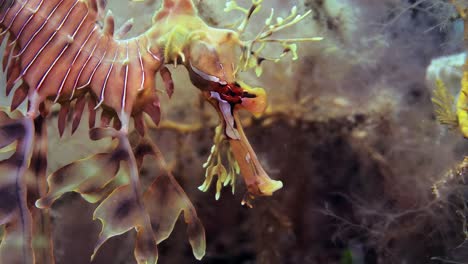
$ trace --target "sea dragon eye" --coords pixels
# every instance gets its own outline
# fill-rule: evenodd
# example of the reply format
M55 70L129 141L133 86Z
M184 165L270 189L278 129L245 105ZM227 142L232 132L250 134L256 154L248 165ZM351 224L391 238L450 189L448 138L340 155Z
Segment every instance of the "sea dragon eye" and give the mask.
M225 135L232 139L239 139L238 133L236 129L236 125L234 121L233 113L235 108L238 107L244 108L254 114L258 114L264 111L266 104L266 96L265 91L261 88L251 88L244 83L240 83L236 81L232 83L228 83L215 76L206 73L198 69L190 63L190 68L194 74L191 74L191 78L195 85L202 90L209 92L209 98L214 99L212 103L222 116L225 123Z

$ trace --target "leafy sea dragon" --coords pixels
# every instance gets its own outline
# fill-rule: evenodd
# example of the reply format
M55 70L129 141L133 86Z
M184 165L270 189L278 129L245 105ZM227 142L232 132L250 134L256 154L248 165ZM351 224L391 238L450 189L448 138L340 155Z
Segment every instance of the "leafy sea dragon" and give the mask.
M241 39L251 17L260 10L262 0L253 0L250 9L243 8L234 1L227 2L226 11L240 11L245 14L233 29L222 29L209 26L198 15L192 0L163 0L161 8L154 15L149 29L135 38L121 39L130 28L131 22L125 24L121 30L114 32L114 21L111 11L104 16L105 0L0 0L0 38L7 41L3 64L7 77L6 92L15 90L11 110L26 99L28 103L27 114L0 112L0 148L13 148L15 154L0 163L0 224L4 224L4 233L0 248L0 263L54 263L48 208L66 192L77 192L88 202L99 204L93 215L103 223L92 257L109 238L126 232L132 229L136 229L135 257L138 263L156 263L158 258L157 245L169 236L179 215L183 212L190 244L197 260L205 255L205 238L204 229L191 202L168 168L158 148L146 134L144 114L148 114L156 125L160 118L160 103L155 87L156 72L161 74L168 96L172 95L174 84L166 64L185 65L191 81L218 112L221 122L216 130L214 146L206 164L206 179L200 189L206 191L216 175L216 199L223 185L231 184L234 190L236 174L241 173L249 191L243 203L248 205L255 196L269 196L282 187L281 181L271 179L261 165L245 135L238 114L241 108L259 115L266 107L266 92L261 88L251 87L238 79L238 72L253 69L260 76L263 60L277 61L289 52L297 59L297 42L321 40L318 38L302 38L288 39L274 38L274 34L303 20L311 11L299 16L295 6L287 17L273 20L274 12L267 18L263 29L251 40ZM72 133L78 127L86 103L90 114L89 123L91 139L113 138L118 144L110 153L99 153L66 165L45 178L47 148L45 119L52 104L60 104L58 128L61 135L68 121L68 113L73 110ZM139 172L145 155L158 161L164 173L154 179L149 187L141 186ZM274 58L263 56L262 52L268 43L276 43L283 47L283 53ZM131 143L128 137L131 119L140 136L136 144ZM94 123L97 109L103 109L99 126ZM223 165L222 156L227 156L228 170ZM102 27L97 21L103 17L104 21ZM113 118L113 128L109 125Z

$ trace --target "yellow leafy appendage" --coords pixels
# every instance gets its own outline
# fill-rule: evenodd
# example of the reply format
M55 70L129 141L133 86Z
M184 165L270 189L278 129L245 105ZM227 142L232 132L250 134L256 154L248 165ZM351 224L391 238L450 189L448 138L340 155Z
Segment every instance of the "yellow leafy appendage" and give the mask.
M455 109L455 100L453 95L448 91L446 86L439 78L436 82L436 88L433 95L432 100L437 121L438 121L442 124L454 129L458 127L457 113Z

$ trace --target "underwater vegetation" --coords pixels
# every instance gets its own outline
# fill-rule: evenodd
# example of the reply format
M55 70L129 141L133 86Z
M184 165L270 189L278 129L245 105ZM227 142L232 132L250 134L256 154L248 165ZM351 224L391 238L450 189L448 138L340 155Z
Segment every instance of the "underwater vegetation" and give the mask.
M0 19L3 59L2 93L0 119L0 222L1 226L0 263L292 263L468 263L467 233L467 124L466 15L468 2L461 0L301 0L293 1L271 0L144 0L0 0Z

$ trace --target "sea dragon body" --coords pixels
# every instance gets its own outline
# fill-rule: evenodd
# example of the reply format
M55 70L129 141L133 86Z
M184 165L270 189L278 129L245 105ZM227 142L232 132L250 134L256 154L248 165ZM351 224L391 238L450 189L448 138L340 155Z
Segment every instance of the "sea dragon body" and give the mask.
M21 79L25 82L21 89L27 89L28 101L36 101L36 106L48 99L65 104L76 98L82 98L83 93L90 91L97 106L102 105L115 111L121 121L131 115L141 112L150 99L157 100L155 92L155 74L162 67L164 58L159 54L159 48L151 44L148 35L152 33L152 29L138 37L126 40L118 40L114 38L114 22L111 15L106 16L103 29L98 24L98 7L96 1L41 0L15 1L3 11L2 25L10 32L9 49L5 56L11 55L9 67L12 73L9 77L9 88Z
M205 166L207 170L206 181L199 189L207 190L214 176L218 176L217 187L217 199L222 184L230 183L234 187L234 175L240 172L243 176L248 190L248 199L261 195L271 195L283 186L281 182L270 179L258 160L243 131L237 112L243 108L257 115L266 108L266 96L263 88L253 88L237 79L237 71L260 67L259 53L273 33L300 21L309 13L297 17L294 10L289 18L275 24L268 22L269 28L252 41L241 41L241 34L248 20L260 7L261 1L253 1L252 9L244 10L229 1L230 6L245 12L246 16L237 30L215 28L208 25L199 17L192 0L164 0L161 7L155 14L150 28L136 37L124 40L119 38L128 30L128 23L116 36L113 15L109 12L103 16L105 0L0 0L0 38L7 38L3 62L7 75L6 94L15 89L11 108L13 112L25 99L29 103L26 115L2 112L0 119L5 125L0 126L0 148L6 147L16 141L15 153L0 164L0 170L5 173L0 178L0 200L7 201L0 203L0 224L6 224L4 237L0 246L0 263L53 263L52 246L47 209L66 192L79 192L87 201L100 203L94 214L104 225L95 248L94 254L107 239L133 229L137 230L135 257L138 263L154 263L158 260L156 244L168 237L179 215L183 210L190 242L195 256L200 259L205 253L205 239L204 230L191 203L168 169L157 146L144 136L146 128L143 113L148 114L156 125L160 119L160 103L155 87L156 73L160 73L168 95L172 95L174 84L166 64L184 65L188 71L192 82L219 113L221 124L216 130L215 145ZM57 103L61 106L58 116L58 130L63 135L69 111L73 110L72 133L78 128L86 103L90 112L90 136L94 141L108 136L118 140L118 146L110 153L101 153L65 166L47 177L47 184L45 175L47 146L44 119L48 114L51 103ZM148 189L142 188L138 179L143 157L148 155L154 157L166 171L166 175L157 177ZM128 138L131 118L142 138L137 146L132 146ZM230 146L228 150L229 173L220 162L222 142L227 140ZM285 48L285 53L295 49L292 42L318 40L312 39L279 40ZM43 236L49 243L39 249L34 246L34 237ZM128 181L124 184L116 182L116 177L122 170ZM102 109L101 124L96 126L95 117L97 109ZM34 175L35 187L27 185L30 170ZM115 129L107 128L113 118ZM127 163L127 169L120 168L121 161ZM262 45L255 51L254 44ZM103 27L98 23L104 17Z

